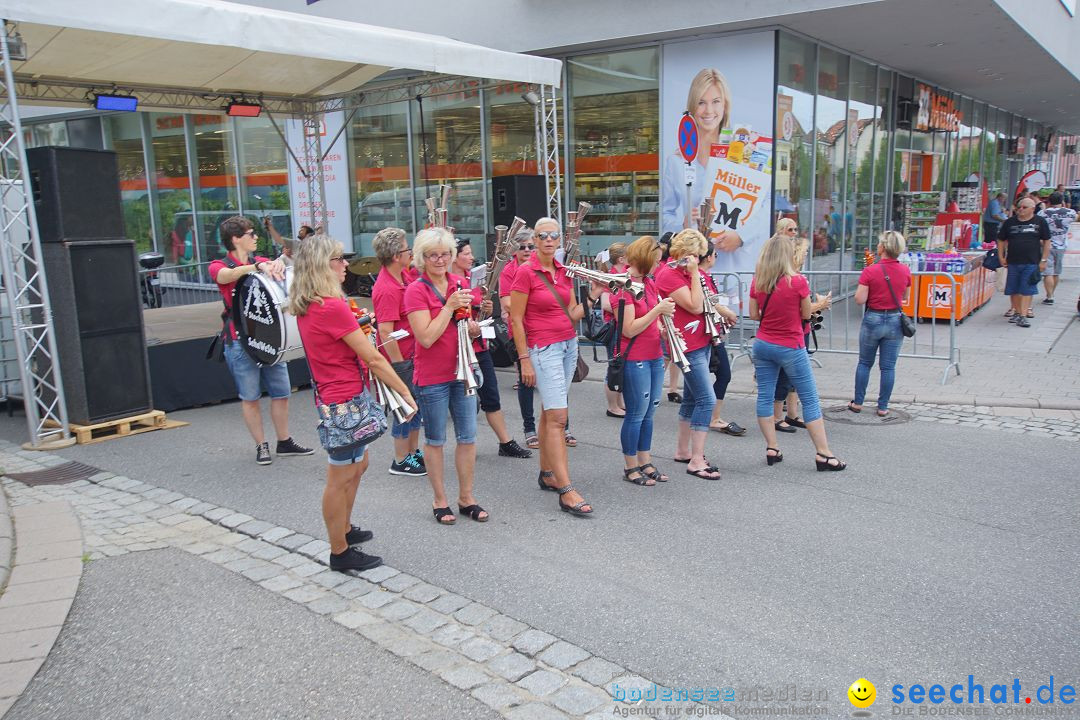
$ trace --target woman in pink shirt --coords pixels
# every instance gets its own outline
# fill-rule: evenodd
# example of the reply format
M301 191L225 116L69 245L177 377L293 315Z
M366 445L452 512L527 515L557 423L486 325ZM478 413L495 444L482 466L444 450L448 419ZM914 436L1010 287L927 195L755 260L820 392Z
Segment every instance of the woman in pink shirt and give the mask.
M447 502L444 486L443 452L448 420L452 417L456 436L455 463L459 482L458 511L475 521L486 522L489 514L476 503L473 493L477 404L476 394L466 395L463 381L457 379L458 337L455 315L458 310L468 311L473 298L465 279L449 273L455 254L454 236L444 228L429 228L418 233L414 242L414 264L422 275L405 290L405 310L415 338L414 383L424 419L425 449L425 465L434 494L433 513L439 524L452 525L457 521ZM479 337L479 329L472 320L462 319L470 324L470 336Z
M758 260L750 290L749 307L750 319L760 321L753 347L753 354L758 388L757 407L758 423L767 442L766 458L769 466L782 461L783 456L777 445L777 432L773 417L773 401L779 372L782 368L795 387L803 406L804 422L816 449L816 467L820 471L845 469L846 465L832 455L828 445L815 381L805 348L803 323L811 316L810 288L806 278L797 272L793 262L795 249L789 238L776 234L766 241Z
M880 235L877 249L878 261L864 269L860 275L855 297L856 303L867 306L860 329L860 343L859 362L856 370L854 398L847 408L853 412L861 412L870 373L876 357L880 351L880 384L877 402L877 415L885 418L888 414L888 405L895 382L895 370L903 339L900 322L902 306L907 300L911 278L910 269L896 260L905 251L906 243L902 234L895 231L886 231Z
M373 404L367 385L365 364L380 380L399 393L413 408L417 407L408 387L362 331L341 290L347 267L342 246L325 235L313 235L298 244L294 260L294 274L289 293L289 312L295 315L313 381L316 387L316 401L327 405L344 403L360 395ZM350 519L360 480L368 465L367 445L329 452L326 486L322 497L322 510L330 544L329 568L336 571L365 570L381 565L381 558L363 553L355 546L373 538L372 532L351 525Z
M623 478L639 485L651 486L668 480L668 476L660 472L652 462L650 453L653 433L653 418L663 387L664 363L659 319L661 315L673 316L676 303L670 298L661 298L655 284L650 275L658 262L662 251L655 237L645 236L633 242L627 250L630 274L638 282L642 283L645 291L642 298L636 299L626 291L613 295L614 308L617 314L620 301L624 304L620 333L622 337L615 349L625 358L623 396L627 407L619 437L625 462Z
M543 407L539 424L540 475L537 481L541 489L559 492L559 508L576 516L589 516L593 509L571 485L564 434L567 418L568 392L578 358L578 344L575 324L584 316L584 310L575 297L573 281L567 276L564 266L553 258L560 245L561 233L558 221L542 217L535 225L536 252L517 272L511 296L511 314L515 344L521 365L522 382L539 390ZM546 483L545 478L553 478L553 484Z

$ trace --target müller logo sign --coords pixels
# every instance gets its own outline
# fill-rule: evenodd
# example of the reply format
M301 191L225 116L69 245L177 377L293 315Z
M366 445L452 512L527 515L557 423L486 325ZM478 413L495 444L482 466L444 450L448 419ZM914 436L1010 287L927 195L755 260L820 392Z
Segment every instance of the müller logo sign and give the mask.
M921 131L937 130L950 131L958 131L963 115L956 107L951 97L934 92L927 85L917 84L918 107L915 124L915 129Z

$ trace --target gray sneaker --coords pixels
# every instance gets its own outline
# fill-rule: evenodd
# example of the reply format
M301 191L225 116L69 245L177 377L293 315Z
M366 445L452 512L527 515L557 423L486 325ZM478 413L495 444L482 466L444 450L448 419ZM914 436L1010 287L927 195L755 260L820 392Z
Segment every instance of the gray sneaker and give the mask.
M268 441L257 445L256 462L261 465L268 465L272 463L272 458L270 454Z
M1030 327L1030 323L1028 319L1023 317L1017 319L1015 323L1017 326L1026 328Z

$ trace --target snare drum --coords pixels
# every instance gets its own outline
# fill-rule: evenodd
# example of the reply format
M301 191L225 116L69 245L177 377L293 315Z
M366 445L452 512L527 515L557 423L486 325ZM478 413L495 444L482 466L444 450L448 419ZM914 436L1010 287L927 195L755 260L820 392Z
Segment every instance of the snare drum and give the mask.
M236 283L232 306L234 325L240 342L249 355L260 365L271 365L305 357L296 318L287 312L288 292L292 279L292 268L287 266L282 282L262 273L247 274Z

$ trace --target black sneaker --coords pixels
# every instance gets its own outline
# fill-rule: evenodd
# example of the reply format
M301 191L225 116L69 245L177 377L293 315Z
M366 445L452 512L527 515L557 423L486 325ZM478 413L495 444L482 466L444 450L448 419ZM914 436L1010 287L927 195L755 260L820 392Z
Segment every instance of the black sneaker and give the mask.
M381 557L366 554L355 548L351 547L339 555L331 554L329 560L330 569L338 572L359 571L368 570L377 567L383 563Z
M356 526L351 526L351 528L346 535L346 541L349 546L359 545L372 539L373 537L373 532L369 530L363 530Z
M1051 305L1055 304L1053 298L1044 298L1046 299L1042 300L1042 304L1047 305Z
M426 466L423 454L423 450L419 448L411 454L416 464L422 469L426 471Z
M532 452L522 447L513 439L505 443L500 443L498 455L501 456L524 459L532 457Z
M409 454L402 462L393 461L388 472L394 475L418 477L423 477L427 475L426 468L420 466L417 461L414 454Z
M268 441L257 445L256 462L261 465L268 465L272 463L272 458L270 454Z
M285 440L277 442L275 454L279 456L301 456L312 455L315 451L311 448L307 448L299 445L291 437Z

